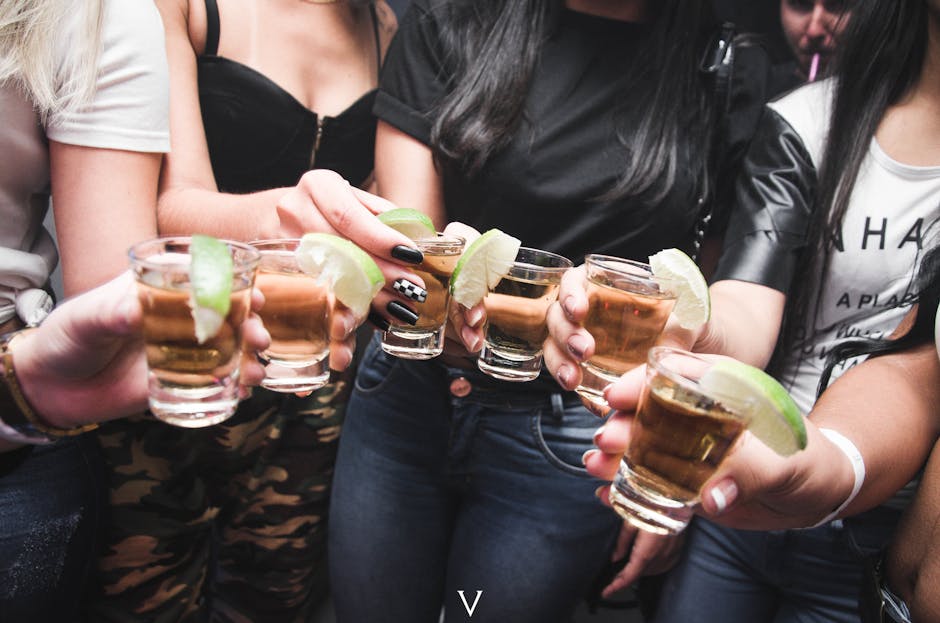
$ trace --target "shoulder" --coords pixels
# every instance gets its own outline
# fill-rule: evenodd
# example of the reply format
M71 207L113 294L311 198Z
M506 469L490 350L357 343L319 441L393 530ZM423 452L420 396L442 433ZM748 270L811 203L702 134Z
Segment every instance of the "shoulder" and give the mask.
M168 122L169 75L163 26L159 13L152 0L105 0L102 27L102 44L98 63L95 93L91 101L77 109L52 115L46 129L49 138L60 142L85 146L151 152L166 152L169 146Z
M112 40L125 40L141 38L141 46L158 42L163 43L163 24L158 10L154 2L145 0L104 0L103 31L107 45L108 37Z
M818 165L824 151L826 136L828 132L834 84L832 78L805 85L768 104L768 108L780 115L799 136L813 160Z
M166 70L166 58L164 28L160 14L153 2L146 0L105 0L102 28L102 45L100 63L102 75L121 68L144 68L164 74Z
M161 16L168 40L180 37L189 39L194 51L202 51L205 47L208 25L207 10L204 0L154 0Z

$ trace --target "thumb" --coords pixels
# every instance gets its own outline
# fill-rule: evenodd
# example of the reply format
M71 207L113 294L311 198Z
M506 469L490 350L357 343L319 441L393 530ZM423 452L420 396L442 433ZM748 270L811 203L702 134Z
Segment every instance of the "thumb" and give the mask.
M142 320L142 312L134 279L131 273L127 271L116 278L98 287L65 302L61 308L53 312L47 321L52 320L54 326L62 331L75 342L91 345L110 341L115 338L129 336L139 331Z

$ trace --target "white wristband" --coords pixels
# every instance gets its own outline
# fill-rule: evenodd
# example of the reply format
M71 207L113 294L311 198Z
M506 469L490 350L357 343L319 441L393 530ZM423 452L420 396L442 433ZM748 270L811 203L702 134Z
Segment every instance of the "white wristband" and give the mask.
M866 474L864 459L855 444L842 434L832 429L820 428L819 430L842 451L849 460L854 473L854 484L850 493L843 503L838 506L835 510L812 527L817 527L831 522L852 502L859 492L864 482Z

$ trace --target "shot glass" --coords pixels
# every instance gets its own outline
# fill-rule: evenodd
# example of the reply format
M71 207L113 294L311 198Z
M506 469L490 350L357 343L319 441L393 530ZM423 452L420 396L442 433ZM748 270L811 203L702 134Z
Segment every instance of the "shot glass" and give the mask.
M487 318L483 347L477 362L479 369L495 378L511 381L529 381L538 377L542 366L542 344L547 336L546 313L552 302L556 300L562 276L572 265L571 261L560 255L536 249L521 247L509 272L486 296L484 302Z
M606 387L626 372L644 363L649 349L656 344L676 303L677 295L671 283L654 277L648 264L604 255L590 254L585 260L589 306L584 325L595 341L595 354L582 364L582 381L575 391L583 398L604 408L608 404L603 394Z
M192 428L209 426L223 421L234 414L238 401L239 364L242 353L242 327L250 308L250 296L260 255L257 250L246 244L225 241L233 261L233 279L230 309L216 335L201 343L197 340L191 306L192 288L189 275L191 238L187 237L169 237L149 240L133 246L129 252L131 265L136 277L139 300L143 309L143 335L148 366L148 398L151 412L159 419L173 425Z
M422 303L413 302L419 317L415 326L393 320L383 336L382 347L385 352L401 358L422 360L436 357L443 352L444 336L450 299L449 286L450 278L463 250L465 239L439 233L434 236L413 241L425 257L421 264L411 268L424 280L427 293L426 300Z
M274 391L286 393L307 392L323 386L329 379L330 320L334 300L328 284L318 276L304 273L299 267L294 253L300 242L299 238L253 241L252 246L261 253L255 285L264 295L266 301L259 314L271 337L271 347L258 355L267 373L260 386Z
M649 352L644 386L631 430L631 439L610 491L610 501L619 515L639 528L659 534L674 534L682 531L691 519L692 509L700 500L700 489L715 472L750 422L754 402L749 396L727 396L704 390L698 381L715 362L684 351L665 347L654 347Z

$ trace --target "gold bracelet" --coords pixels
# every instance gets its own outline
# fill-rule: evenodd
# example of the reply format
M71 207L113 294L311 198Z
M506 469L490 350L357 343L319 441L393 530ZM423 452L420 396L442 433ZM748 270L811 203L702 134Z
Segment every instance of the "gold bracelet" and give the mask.
M16 375L13 358L12 345L18 337L35 329L26 329L0 336L0 364L3 368L2 375L3 384L8 391L15 407L11 413L5 411L3 415L4 423L28 435L34 435L38 432L51 438L58 438L78 435L96 429L98 424L89 424L66 429L60 428L46 424L35 411L23 392Z

